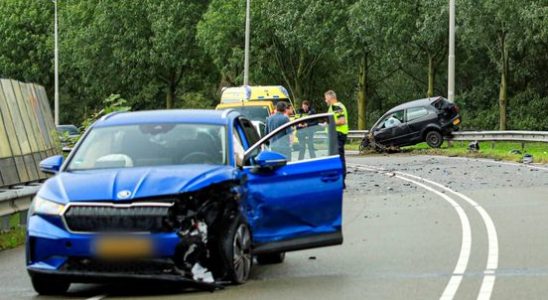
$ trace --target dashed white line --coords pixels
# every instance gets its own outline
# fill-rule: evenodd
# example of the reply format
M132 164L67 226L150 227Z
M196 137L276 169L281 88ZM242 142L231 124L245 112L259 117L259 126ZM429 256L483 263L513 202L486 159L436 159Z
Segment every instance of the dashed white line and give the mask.
M480 300L487 300L491 297L495 282L496 277L495 273L498 266L498 259L499 255L498 240L496 229L494 223L488 213L476 202L467 196L451 189L443 185L416 175L396 171L388 174L394 174L398 178L410 181L409 179L405 179L405 177L412 178L428 183L451 193L459 197L476 209L476 210L480 215L485 225L488 237L488 255L486 267L484 272L484 276L477 299ZM455 269L454 274L442 295L441 299L451 299L454 297L454 293L451 294L448 290L457 289L461 279L453 279L456 275L464 273L460 273ZM387 172L384 169L367 165L367 169L379 172ZM359 165L357 167L365 168ZM458 283L455 288L456 281ZM416 184L413 180L412 182Z

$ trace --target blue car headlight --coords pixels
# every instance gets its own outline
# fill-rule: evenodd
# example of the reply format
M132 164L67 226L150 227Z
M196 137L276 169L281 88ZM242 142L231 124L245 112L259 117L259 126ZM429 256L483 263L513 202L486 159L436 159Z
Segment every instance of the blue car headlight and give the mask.
M62 214L63 210L65 209L65 205L61 204L48 200L42 198L37 195L33 200L33 201L29 209L29 217L35 214L52 215L58 216Z

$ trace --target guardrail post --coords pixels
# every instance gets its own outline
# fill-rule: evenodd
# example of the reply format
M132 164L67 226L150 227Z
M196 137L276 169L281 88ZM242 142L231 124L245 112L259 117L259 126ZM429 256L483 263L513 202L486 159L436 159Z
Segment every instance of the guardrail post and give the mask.
M491 149L494 149L496 145L496 141L492 141L491 145Z
M1 217L1 224L0 231L3 232L9 231L11 229L10 226L10 215L6 215Z
M19 222L20 226L26 226L27 224L27 222L28 210L24 210L19 213Z

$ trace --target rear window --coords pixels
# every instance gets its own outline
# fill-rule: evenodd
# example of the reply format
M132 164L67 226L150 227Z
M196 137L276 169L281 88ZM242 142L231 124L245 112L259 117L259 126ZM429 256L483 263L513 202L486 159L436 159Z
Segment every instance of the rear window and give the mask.
M432 107L433 105L437 110L442 111L445 109L449 108L451 105L451 103L445 99L444 98L440 98L431 103Z
M411 108L407 109L407 121L412 121L416 119L420 118L427 115L428 114L428 110L424 107L413 107L415 108Z

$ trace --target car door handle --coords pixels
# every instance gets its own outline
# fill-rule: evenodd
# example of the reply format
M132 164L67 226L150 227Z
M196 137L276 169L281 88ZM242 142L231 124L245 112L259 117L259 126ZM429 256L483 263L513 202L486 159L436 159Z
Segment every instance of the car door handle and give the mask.
M321 174L321 180L324 182L331 182L336 181L340 178L340 174L337 172L326 172Z

